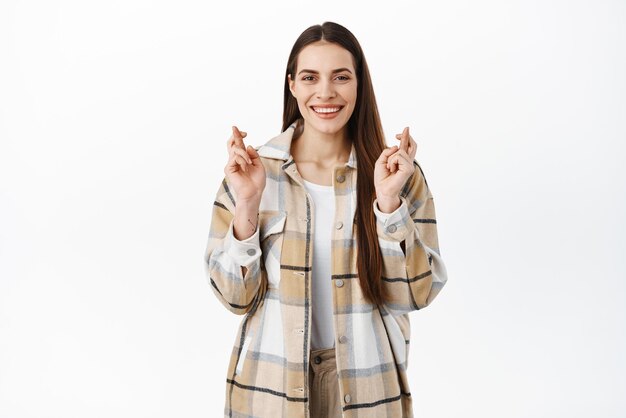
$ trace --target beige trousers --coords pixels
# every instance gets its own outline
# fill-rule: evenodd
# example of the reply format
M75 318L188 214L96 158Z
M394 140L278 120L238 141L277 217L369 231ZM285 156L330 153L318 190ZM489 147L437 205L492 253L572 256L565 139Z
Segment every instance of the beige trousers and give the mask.
M336 366L335 347L331 348L314 350L311 351L309 372L310 404L310 418L342 418L341 403Z

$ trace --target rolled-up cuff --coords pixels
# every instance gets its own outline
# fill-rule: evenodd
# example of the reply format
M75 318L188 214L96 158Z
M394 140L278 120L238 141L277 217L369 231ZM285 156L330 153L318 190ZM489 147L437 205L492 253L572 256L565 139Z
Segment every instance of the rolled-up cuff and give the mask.
M225 251L235 262L241 266L250 266L260 258L261 254L261 250L259 238L259 227L258 225L253 235L243 240L238 240L234 235L234 218L230 223L228 231L225 237Z
M414 224L408 210L408 204L404 196L399 196L401 201L400 205L397 209L390 213L383 213L378 207L376 198L373 203L373 208L376 218L377 233L378 237L390 241L400 242L405 240L410 231L414 229Z

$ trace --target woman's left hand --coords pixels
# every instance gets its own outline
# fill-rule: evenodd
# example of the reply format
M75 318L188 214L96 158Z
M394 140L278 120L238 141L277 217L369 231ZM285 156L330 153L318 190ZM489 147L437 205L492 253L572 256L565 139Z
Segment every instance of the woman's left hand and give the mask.
M399 147L395 145L383 151L375 164L374 177L374 182L377 198L379 203L384 202L388 204L399 201L399 195L402 188L415 169L413 162L416 154L417 144L409 134L409 129L407 126L401 134L396 134L396 139L400 140Z

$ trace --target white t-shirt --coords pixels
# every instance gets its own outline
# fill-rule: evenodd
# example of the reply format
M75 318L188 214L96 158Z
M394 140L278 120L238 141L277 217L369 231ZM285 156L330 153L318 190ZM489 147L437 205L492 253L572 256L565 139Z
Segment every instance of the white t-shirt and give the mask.
M313 201L314 226L313 235L312 290L311 300L312 310L311 350L335 347L332 296L331 261L331 238L335 209L335 199L333 186L325 186L309 182L303 179L305 187Z

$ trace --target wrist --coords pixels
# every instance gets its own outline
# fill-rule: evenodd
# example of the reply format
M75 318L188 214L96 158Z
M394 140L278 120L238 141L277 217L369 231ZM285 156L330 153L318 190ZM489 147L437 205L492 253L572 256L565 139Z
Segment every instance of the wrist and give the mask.
M400 207L401 201L399 195L390 197L384 196L377 196L377 204L380 211L384 213L390 213L394 211Z
M239 200L235 206L234 221L234 230L235 238L239 240L246 239L253 235L257 227L259 214L260 200Z
M260 207L261 197L259 197L261 196L247 199L240 199L236 201L235 205L236 209L242 209L248 211L258 211L259 207Z

